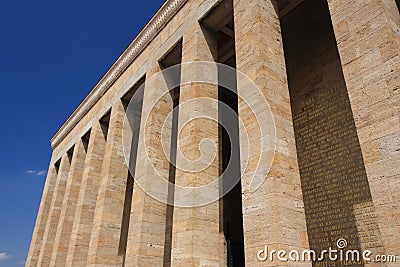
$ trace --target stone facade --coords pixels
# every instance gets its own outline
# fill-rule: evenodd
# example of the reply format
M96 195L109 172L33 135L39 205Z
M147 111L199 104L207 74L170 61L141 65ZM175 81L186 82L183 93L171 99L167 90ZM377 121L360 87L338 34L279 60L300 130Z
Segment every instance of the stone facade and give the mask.
M53 152L27 260L26 266L311 266L364 266L366 261L338 262L280 261L275 254L274 260L259 258L268 254L266 246L271 250L299 251L337 248L337 239L347 239L349 249L371 250L374 255L396 255L400 261L400 21L398 1L392 0L329 1L295 0L167 0L159 10L72 114L51 140ZM229 74L234 93L227 92L218 82L224 79L224 68L217 63L236 69L238 74ZM205 203L202 195L193 189L220 181L205 194L219 197ZM224 188L232 177L242 178L227 193ZM226 158L240 161L231 173ZM223 112L225 104L238 116L233 119ZM222 128L224 120L235 127L226 134ZM398 263L368 263L372 266L398 266ZM256 188L251 188L255 181L261 181ZM189 188L189 195L179 188ZM165 72L171 66L175 73Z

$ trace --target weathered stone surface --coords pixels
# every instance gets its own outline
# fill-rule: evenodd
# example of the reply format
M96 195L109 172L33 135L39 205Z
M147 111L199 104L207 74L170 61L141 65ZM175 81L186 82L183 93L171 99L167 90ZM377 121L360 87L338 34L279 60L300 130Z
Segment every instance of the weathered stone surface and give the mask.
M143 99L143 106L138 148L138 153L136 163L136 171L134 175L135 180L140 180L141 187L135 184L132 201L125 266L141 266L145 261L148 266L162 266L163 262L165 238L167 205L155 199L144 191L143 187L148 188L150 187L159 192L168 192L168 188L159 183L160 179L168 179L169 169L169 165L165 157L161 137L162 136L170 140L171 136L171 122L165 124L165 129L162 125L173 108L173 100L168 92L165 91L166 85L161 76L157 79L152 77L161 70L157 61L148 72L146 78L145 89ZM168 154L169 150L167 147L166 151ZM155 106L150 104L154 102Z
M117 266L118 258L118 252L121 230L127 179L128 179L128 169L125 162L122 143L123 123L125 112L122 101L115 103L112 109L106 147L105 147L103 163L101 173L101 182L99 188L93 222L87 266Z
M38 266L49 266L50 264L54 242L58 228L57 228L59 221L62 204L64 199L64 195L67 181L69 174L70 166L71 162L68 154L65 154L61 159L56 183L47 221L46 225L46 229L44 233L42 244L38 260Z
M265 127L272 123L268 117L264 117L258 120L252 113L249 106L239 99L239 115L246 128L254 130L240 133L242 150L246 149L243 145L248 133L250 140L250 159L249 164L242 179L243 193L243 213L246 266L257 266L257 253L266 244L276 249L280 248L288 250L295 248L300 250L308 248L307 232L298 166L294 139L284 55L279 18L271 1L255 0L250 1L234 0L235 31L236 37L236 57L237 69L253 80L271 106L273 116L278 118L276 125L276 153L271 169L260 188L254 192L249 192L248 185L255 170L260 154L251 151L259 151L256 145L261 137L256 128ZM247 96L248 92L245 81L241 81L239 76L238 85L238 96ZM268 108L261 106L263 102L256 96L249 96L248 99L255 99L252 107ZM275 262L265 262L265 266L277 266ZM279 122L285 119L285 127ZM259 153L269 153L267 150Z
M27 259L26 266L37 266L40 251L43 240L44 234L46 227L53 196L57 177L57 172L56 168L54 164L50 164L42 196L35 226Z
M79 193L76 210L73 223L70 243L68 247L68 252L65 266L86 266L89 248L90 239L92 231L93 221L99 186L100 186L101 172L106 141L105 135L99 121L97 122L91 130L84 170Z
M198 98L204 98L218 100L218 86L212 84L196 83L181 85L180 100L180 105L178 127L181 131L178 137L178 148L182 151L178 155L177 160L176 185L181 186L196 187L207 184L218 179L219 175L219 161L218 152L212 149L205 151L199 144L205 138L217 148L219 147L219 136L218 121L218 107L210 101L198 101ZM175 206L174 210L172 240L171 266L219 266L223 259L224 242L219 223L220 219L219 202L215 201L200 207L181 207ZM200 61L214 62L217 47L216 36L196 23L187 34L183 36L182 63ZM183 65L182 70L182 84L186 83L192 79L201 78L207 80L211 77L200 77L204 73L200 66L190 67ZM196 203L197 195L186 196L187 204ZM201 161L209 162L208 167L202 170ZM216 66L213 74L217 81L217 68ZM195 101L185 105L185 101L195 100ZM184 161L191 161L192 164L185 165ZM175 199L185 197L180 195L175 195ZM203 115L207 118L198 118Z
M27 260L26 266L122 266L124 261L125 266L226 266L227 256L224 227L221 223L221 203L215 202L199 207L174 207L172 216L172 207L159 201L167 198L171 190L159 178L170 179L171 164L165 155L173 150L170 143L173 131L170 113L174 105L173 96L164 94L154 106L150 104L159 97L166 85L164 80L150 81L151 77L162 69L158 63L181 39L183 45L182 62L199 61L215 61L217 42L213 33L199 24L220 1L216 0L167 0L165 4L105 75L52 139L53 153ZM258 262L256 253L266 245L276 250L307 249L309 244L296 147L278 7L285 1L245 0L233 0L234 27L223 29L226 36L234 36L236 68L247 76L261 89L256 94L247 89L248 81L238 78L238 94L251 101L246 104L239 96L239 116L248 130L240 132L241 153L250 148L248 159L241 158L242 169L247 164L242 182L243 222L246 266L309 266L309 263ZM335 35L348 94L363 158L372 200L364 205L354 205L355 217L366 224L377 224L383 245L385 253L400 255L400 164L400 104L400 40L399 35L400 17L394 0L362 1L328 0ZM176 170L175 181L177 185L198 186L216 179L221 169L220 157L215 157L215 148L220 149L220 135L217 122L205 119L196 119L185 125L179 135L178 144L182 154L177 156L177 165L185 168ZM122 122L125 112L120 99L144 76L146 76L142 116L148 119L141 122L136 172L131 174L135 179L128 231L122 234L124 211L128 174L122 151ZM218 86L202 83L180 86L180 103L200 96L218 100ZM179 110L179 128L189 117L205 113L210 117L218 117L218 106L198 101ZM268 174L259 189L250 193L249 185L256 168ZM200 75L204 71L182 67L181 83ZM111 109L111 115L107 141L99 121ZM260 140L270 143L272 129L276 130L276 148L258 146ZM87 153L83 150L80 138L91 129L91 133ZM272 167L258 162L262 153L273 157ZM120 238L127 238L126 256L120 249ZM269 102L272 117L266 113L262 95ZM203 157L199 163L183 163L182 155L191 160ZM206 161L211 161L210 167L193 174ZM150 188L159 195L158 201L146 193ZM216 69L208 74L207 80L218 78ZM198 196L188 195L187 202L195 201ZM75 145L71 163L68 151ZM333 78L331 72L323 72L328 79ZM317 74L312 68L301 72ZM264 127L266 134L258 132L258 127ZM249 138L249 147L243 141Z
M71 163L70 171L67 182L62 206L61 207L61 214L57 228L50 265L53 266L59 266L65 263L70 242L71 234L78 198L85 162L86 152L83 141L79 140L74 148L74 152Z
M333 25L341 58L344 75L363 155L373 202L377 216L377 220L382 237L383 244L386 254L400 254L399 242L400 238L400 206L398 200L394 197L399 189L398 179L400 171L399 166L400 155L398 134L400 130L400 106L399 102L400 68L400 17L394 0L384 1L362 1L352 2L337 0L328 1Z

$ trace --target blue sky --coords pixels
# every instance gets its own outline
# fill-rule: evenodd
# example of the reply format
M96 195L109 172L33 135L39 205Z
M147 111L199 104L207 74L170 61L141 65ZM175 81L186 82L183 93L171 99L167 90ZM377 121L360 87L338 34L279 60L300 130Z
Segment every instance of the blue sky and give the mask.
M35 1L4 0L0 1L0 79L1 99L0 112L1 116L0 191L0 267L23 266L27 254L50 158L51 150L49 140L70 114L116 59L164 1L160 0L140 1L67 0L39 0Z

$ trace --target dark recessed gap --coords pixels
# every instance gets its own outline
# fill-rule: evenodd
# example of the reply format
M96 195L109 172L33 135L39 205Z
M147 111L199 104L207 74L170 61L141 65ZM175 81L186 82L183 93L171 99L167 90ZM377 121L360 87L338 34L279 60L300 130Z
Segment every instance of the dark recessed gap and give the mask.
M168 71L163 72L163 76L169 88L173 88L169 92L173 104L171 132L170 154L169 175L168 200L169 204L174 202L174 189L176 170L176 158L177 150L178 128L179 106L180 91L181 69L180 65L182 57L182 40L181 40L176 44L163 56L159 62L161 69L168 69ZM167 205L166 218L165 238L164 243L164 253L163 266L167 267L171 266L172 233L174 205ZM174 66L177 67L170 68Z
M162 69L164 69L177 65L181 64L182 50L182 44L183 40L181 39L159 60L159 63Z
M220 31L227 27L229 24L233 25L233 1L231 0L223 0L215 7L202 18L200 23L205 27L212 30L216 32ZM233 33L232 31L232 35L233 37Z
M57 175L59 172L61 161L61 159L59 159L54 165L54 167Z
M220 202L221 214L221 229L224 233L227 246L227 265L231 267L239 267L245 266L244 245L241 184L240 159L240 153L238 113L238 103L236 75L226 71L226 67L220 67L218 73L219 81L229 82L230 88L218 87L219 113L219 129L220 153L221 165L220 172L223 176L221 189L224 196ZM217 62L231 67L236 69L235 36L233 9L233 4L232 0L224 0L207 14L201 22L202 27L216 34L217 42Z
M278 3L277 4L279 12L279 16L281 19L287 15L300 5L300 4L304 2L304 0L280 0L276 2Z
M134 184L134 179L130 172L128 172L128 174L126 186L126 190L124 202L124 205L122 221L120 238L118 252L118 256L123 258L122 259L122 266L125 266L125 262L126 252L128 237L130 218L132 201Z
M75 146L73 146L68 150L67 155L69 162L70 164L72 161L72 160L74 149Z
M130 129L132 133L132 140L131 144L130 157L129 168L132 173L133 178L135 173L137 154L139 137L141 120L142 113L143 99L145 86L145 76L139 80L121 100L124 106Z
M124 107L132 133L132 137L130 155L129 167L126 184L126 188L123 212L118 253L122 263L122 266L125 266L125 261L129 228L131 209L134 185L134 178L135 172L139 137L144 91L145 77L142 77L120 100Z
M135 100L136 98L141 99L140 94L144 92L140 91L139 93L139 88L142 87L144 87L145 81L145 76L144 76L140 78L132 87L121 99L122 102L126 111L130 102L134 96L135 94Z
M82 142L85 152L87 152L90 138L91 130L88 131L88 132L81 137Z
M100 122L101 129L104 136L105 140L107 140L108 130L110 121L111 111L110 109L109 111L107 111L105 115L101 118L99 122Z

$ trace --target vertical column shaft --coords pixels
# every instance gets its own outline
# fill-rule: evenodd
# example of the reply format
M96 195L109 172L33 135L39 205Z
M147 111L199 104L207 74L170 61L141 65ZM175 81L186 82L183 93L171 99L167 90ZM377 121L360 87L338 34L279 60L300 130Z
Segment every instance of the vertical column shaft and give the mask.
M72 230L71 240L69 246L66 263L66 266L85 266L87 261L91 233L99 185L100 185L100 178L106 141L105 134L100 123L101 122L96 122L91 130L90 138L85 163L85 167L81 183Z
M37 266L40 250L44 236L45 229L47 224L50 208L52 201L55 186L57 177L57 171L55 165L51 164L48 170L47 176L42 196L35 226L33 233L30 247L26 263L27 267L33 266Z
M70 155L67 153L62 157L58 173L52 201L49 212L49 216L46 225L46 229L44 233L42 245L38 261L38 266L49 266L55 237L58 229L57 227L59 222L60 214L64 197L65 190L70 168Z
M169 169L169 163L164 154L164 148L166 153L169 153L169 148L162 142L161 137L170 140L172 122L166 121L168 114L173 110L173 101L169 93L164 90L166 87L165 82L160 79L152 79L152 76L161 70L157 62L151 70L147 73L143 101L142 117L141 122L135 175L135 187L132 200L131 213L127 246L125 266L143 266L143 262L148 266L163 266L167 205L157 200L144 191L150 187L159 192L167 192L169 188L165 188L158 182L162 179L168 179ZM140 187L136 183L140 179Z
M218 154L219 142L218 113L218 86L200 82L188 83L194 77L207 79L211 77L202 77L203 71L199 65L194 67L182 65L181 84L178 129L182 132L178 132L178 148L177 165L175 182L176 186L197 187L208 184L218 179L219 175L219 158ZM189 207L195 203L198 196L192 194L187 197L188 207L175 206L173 218L171 266L220 266L223 243L221 238L220 225L219 203L217 199L212 203L199 207ZM198 61L214 62L217 49L216 36L196 23L183 37L182 58L182 63ZM214 143L215 151L211 147L200 151L200 143L205 139ZM197 159L211 163L204 170ZM215 65L215 72L209 74L216 79L219 73ZM184 165L184 161L192 161L193 163ZM175 199L183 197L175 194ZM199 98L204 98L208 101L200 101ZM190 100L190 104L184 103Z
M353 114L365 165L372 198L384 247L386 253L400 255L400 247L397 242L400 238L400 170L399 166L400 156L400 105L400 36L400 16L394 0L382 1L359 1L351 2L340 0L328 0L331 17Z
M125 113L122 101L118 101L112 108L109 130L102 168L101 175L101 181L94 216L92 232L89 249L89 256L87 266L116 266L118 259L118 251L121 232L126 186L128 175L128 169L124 157L122 139L123 125Z
M61 266L65 264L72 230L72 226L76 209L78 198L84 166L86 154L86 151L84 145L83 140L79 139L74 148L74 152L71 163L71 168L66 186L64 200L61 208L61 212L54 243L50 265L53 266Z
M241 151L246 151L248 147L242 147L245 143L243 139L249 137L250 159L242 179L243 193L243 214L246 266L257 266L257 252L267 244L272 249L296 249L300 250L308 248L308 242L304 209L296 151L284 55L279 19L277 13L276 1L254 0L234 0L234 8L237 69L249 77L257 86L261 94L250 95L242 76L238 76L239 112L240 119L248 130L244 133L242 127L240 132L241 146ZM260 100L263 95L268 102L275 122L276 135L275 142L276 146L274 159L270 170L264 170L267 174L263 183L255 192L249 192L247 187L254 172L257 168L267 168L263 162L257 167L255 163L262 153L272 153L264 148L259 152L256 146L262 138L272 138L268 136L260 136L256 129L273 123L265 116L254 117L250 108L243 102L242 98L251 100L256 111L266 108L264 103Z

